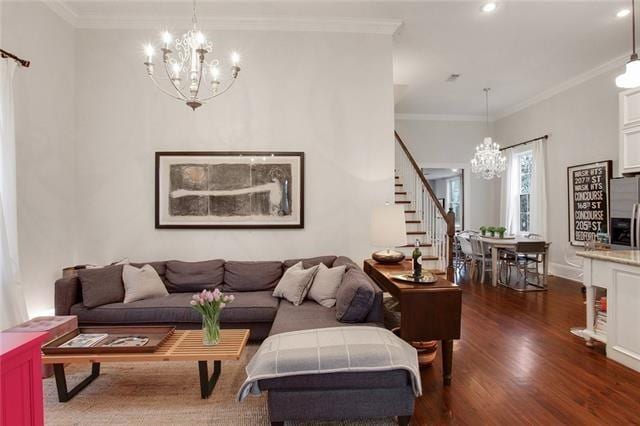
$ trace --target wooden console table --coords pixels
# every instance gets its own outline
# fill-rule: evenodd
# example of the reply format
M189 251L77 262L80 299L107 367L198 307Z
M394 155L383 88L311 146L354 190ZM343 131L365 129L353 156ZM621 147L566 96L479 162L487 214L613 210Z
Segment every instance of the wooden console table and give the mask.
M396 264L381 264L369 259L364 262L364 270L375 283L399 301L401 313L401 322L400 327L401 337L408 342L438 340L442 341L443 377L445 385L449 385L451 381L453 350L453 339L460 339L462 291L457 285L440 276L437 283L429 284L415 284L394 280L389 276L407 272L411 270L411 262L407 261Z

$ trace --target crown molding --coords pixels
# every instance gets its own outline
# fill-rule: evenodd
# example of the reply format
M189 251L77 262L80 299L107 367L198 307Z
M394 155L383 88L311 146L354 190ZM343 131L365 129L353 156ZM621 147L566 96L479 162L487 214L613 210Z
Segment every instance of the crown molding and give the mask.
M628 61L629 55L624 55L599 65L590 70L575 76L554 87L550 88L527 100L504 109L495 115L495 120L499 120L512 115L524 109L534 105L572 88L600 75L622 66Z
M78 14L63 0L41 0L43 4L44 4L48 7L61 18L73 27L77 27L78 22L79 18Z
M389 35L393 36L402 25L402 20L386 19L368 19L329 17L324 18L302 17L213 17L200 16L199 21L200 27L212 30L276 31L349 33ZM192 25L190 18L180 18L176 19L165 16L151 16L143 17L128 15L113 16L79 15L63 0L42 0L46 5L63 19L75 28L82 29L156 29L164 27L170 22L172 26L188 28Z
M442 121L475 122L485 122L487 117L480 115L458 115L436 114L417 114L413 113L403 114L399 113L395 115L395 119L398 120L430 121ZM490 116L489 119L490 122L494 121L494 118Z

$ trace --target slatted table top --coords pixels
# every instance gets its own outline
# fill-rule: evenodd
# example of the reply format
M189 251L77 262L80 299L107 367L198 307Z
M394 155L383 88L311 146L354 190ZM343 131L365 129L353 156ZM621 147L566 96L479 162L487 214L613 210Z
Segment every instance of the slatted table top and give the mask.
M221 341L215 346L203 346L202 341L202 330L177 330L153 353L127 353L56 355L43 355L42 360L43 364L74 363L82 363L93 362L97 363L112 362L159 361L209 361L238 360L247 343L250 331L246 329L221 329Z

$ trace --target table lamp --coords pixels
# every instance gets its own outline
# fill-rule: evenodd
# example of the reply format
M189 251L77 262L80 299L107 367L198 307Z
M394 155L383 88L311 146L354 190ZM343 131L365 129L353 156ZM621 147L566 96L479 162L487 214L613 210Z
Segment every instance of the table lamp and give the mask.
M375 246L387 247L385 250L377 251L372 254L372 258L379 263L396 263L401 261L406 257L403 253L391 248L398 246L405 245L407 241L404 207L397 205L391 205L388 203L382 207L375 208L372 214L371 227L371 243Z

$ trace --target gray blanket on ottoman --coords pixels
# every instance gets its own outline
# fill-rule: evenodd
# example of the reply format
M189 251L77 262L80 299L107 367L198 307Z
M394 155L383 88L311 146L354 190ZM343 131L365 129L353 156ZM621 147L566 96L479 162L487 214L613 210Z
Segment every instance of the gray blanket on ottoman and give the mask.
M362 372L385 371L401 369L410 372L414 392L417 398L422 393L420 376L416 349L389 331L378 327L355 326L315 329L290 332L273 335L264 340L257 352L246 367L247 377L240 389L237 397L240 402L250 393L257 394L261 392L258 385L259 380L270 379L287 376L344 372Z

